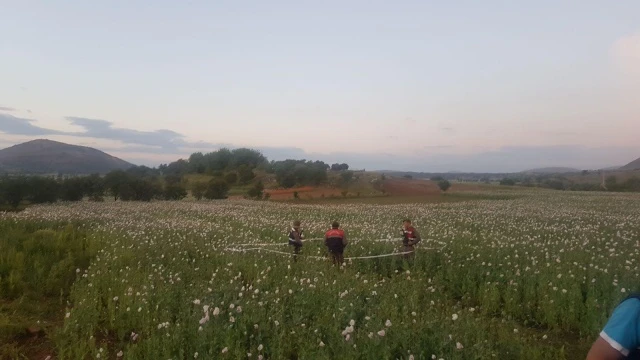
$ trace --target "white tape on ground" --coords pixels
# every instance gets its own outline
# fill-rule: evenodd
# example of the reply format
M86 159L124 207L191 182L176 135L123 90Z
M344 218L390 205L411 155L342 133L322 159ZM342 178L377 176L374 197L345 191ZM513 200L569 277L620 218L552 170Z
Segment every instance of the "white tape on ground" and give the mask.
M234 252L257 251L262 251L290 256L295 255L293 253L267 249L258 247L259 248L226 248L225 250ZM415 251L410 251L384 254L367 256L351 257L347 257L343 259L347 260L370 259L386 257L402 255L410 254L416 252ZM297 254L296 256L306 257L310 258L321 259L327 259L327 256L317 256L301 254ZM419 248L422 250L442 250L445 246L441 248Z

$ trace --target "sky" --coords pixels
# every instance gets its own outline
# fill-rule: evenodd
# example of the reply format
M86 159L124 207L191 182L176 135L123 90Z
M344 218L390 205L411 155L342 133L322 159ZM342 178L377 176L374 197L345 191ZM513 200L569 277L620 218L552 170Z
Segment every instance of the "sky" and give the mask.
M348 163L353 167L380 170L501 172L551 166L565 166L588 169L626 164L640 156L640 16L639 0L438 1L410 0L242 1L20 1L0 0L0 148L41 137L96 148L137 164L156 165L184 158L196 151L210 152L222 146L259 148L269 159L299 158Z

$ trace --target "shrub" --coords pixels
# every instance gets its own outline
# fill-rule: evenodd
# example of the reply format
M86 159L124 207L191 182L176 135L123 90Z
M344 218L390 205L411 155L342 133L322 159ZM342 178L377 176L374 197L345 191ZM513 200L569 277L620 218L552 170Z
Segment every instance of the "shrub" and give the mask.
M228 184L224 180L220 179L212 179L209 183L205 192L204 197L208 199L226 199L229 189Z

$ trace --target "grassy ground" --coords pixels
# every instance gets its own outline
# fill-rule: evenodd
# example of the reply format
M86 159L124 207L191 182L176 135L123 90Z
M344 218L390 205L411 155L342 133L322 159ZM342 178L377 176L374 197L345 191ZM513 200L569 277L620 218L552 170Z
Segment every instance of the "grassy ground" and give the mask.
M63 323L66 301L72 285L77 275L76 268L87 268L95 249L84 233L73 227L49 223L14 223L5 221L0 223L0 359L42 359L53 353L53 336Z
M637 290L638 264L633 258L633 245L638 233L638 196L630 194L579 193L523 190L452 193L417 204L415 196L405 199L416 206L375 206L395 197L368 199L375 203L330 203L326 206L284 206L280 203L232 201L124 203L84 203L34 207L28 212L4 217L25 222L9 231L22 240L10 244L31 259L40 252L28 251L38 231L46 230L53 242L68 230L35 224L47 218L82 223L99 245L99 253L84 277L77 279L68 298L46 294L52 306L66 307L69 314L55 342L60 358L114 358L122 350L124 359L175 358L255 358L306 358L407 359L410 351L418 359L440 358L465 360L490 358L511 359L582 359L612 308L626 292ZM340 219L352 240L344 255L357 257L391 253L399 244L385 240L394 236L403 217L411 217L426 238L413 263L394 257L349 261L344 269L333 268L321 259L313 258L326 253L321 241L305 243L299 261L291 260L284 236L292 219L301 218L309 239L322 235L330 219ZM41 316L18 296L7 301L15 302L3 311L10 323L23 322L22 329ZM259 251L238 252L239 242L270 244ZM2 339L24 347L21 337L15 334ZM47 278L38 288L47 289ZM430 247L447 245L434 252Z

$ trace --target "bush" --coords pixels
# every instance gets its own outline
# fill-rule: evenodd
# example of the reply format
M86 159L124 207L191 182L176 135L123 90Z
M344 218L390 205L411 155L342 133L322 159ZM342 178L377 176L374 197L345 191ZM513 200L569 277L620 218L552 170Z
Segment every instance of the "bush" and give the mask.
M208 184L207 188L203 196L208 199L226 199L229 191L229 186L224 180L218 179L212 179Z
M64 229L55 230L49 229L33 229L20 223L5 223L0 226L0 251L3 255L0 259L0 299L11 299L20 297L26 290L41 295L58 296L62 293L66 294L69 290L76 277L76 268L87 268L91 258L97 250L90 242L85 233L69 226Z
M194 183L191 190L192 194L197 200L201 200L203 198L208 186L205 182L197 182L195 183Z
M437 184L440 189L442 192L446 192L451 186L451 183L447 180L443 180L445 179L441 180L437 183Z
M224 179L227 184L232 185L237 183L238 181L238 174L234 172L230 172L230 173L225 174Z
M247 193L248 197L255 199L261 199L263 196L264 184L260 181L259 181L250 189L249 189Z
M241 165L238 169L238 181L242 184L246 184L253 180L255 177L255 175L253 171L249 166L245 165Z
M182 184L178 183L172 183L174 184L170 184L166 185L164 191L163 196L165 200L180 200L186 197L187 193L186 189Z
M28 184L24 178L19 177L17 178L4 178L2 182L2 199L14 208L17 208L27 195L28 191Z
M516 184L516 181L513 179L508 178L504 178L500 181L500 185L508 186L512 186Z
M32 203L53 203L57 201L59 193L59 184L55 179L43 177L35 176L30 178L27 182L27 187L29 195L28 198Z
M353 181L354 175L353 171L347 171L349 170L345 171L340 174L341 180L343 186L347 186L348 185Z
M68 178L63 181L61 185L60 198L64 201L78 201L82 200L85 194L83 183L81 178Z

